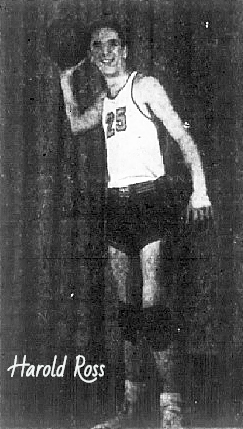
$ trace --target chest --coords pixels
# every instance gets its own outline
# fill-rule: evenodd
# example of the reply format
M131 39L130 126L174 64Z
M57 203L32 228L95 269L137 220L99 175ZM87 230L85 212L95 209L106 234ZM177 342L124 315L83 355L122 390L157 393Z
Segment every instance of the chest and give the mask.
M121 137L123 133L128 134L134 134L139 132L139 129L146 129L151 127L151 122L148 111L141 101L138 97L135 98L132 91L127 89L122 91L118 96L113 99L107 97L104 101L103 114L102 121L106 139L113 137Z

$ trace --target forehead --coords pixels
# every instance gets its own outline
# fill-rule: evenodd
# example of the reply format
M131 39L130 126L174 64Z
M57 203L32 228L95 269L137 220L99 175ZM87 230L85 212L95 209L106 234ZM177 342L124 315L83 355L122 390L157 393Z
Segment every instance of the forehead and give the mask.
M101 28L93 32L93 33L91 37L91 43L98 40L104 42L113 39L120 40L118 33L114 29L106 27L102 28Z

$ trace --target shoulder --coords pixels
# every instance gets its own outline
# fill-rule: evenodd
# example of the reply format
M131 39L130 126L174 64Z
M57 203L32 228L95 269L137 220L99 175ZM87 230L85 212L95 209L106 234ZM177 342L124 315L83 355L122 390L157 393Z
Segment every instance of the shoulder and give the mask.
M165 89L158 79L150 75L146 76L138 72L134 79L133 86L134 95L138 95L140 97L148 99L148 101L153 97L155 97L158 93L161 95L166 95Z
M150 75L148 75L148 76L138 72L134 78L134 86L140 88L145 88L151 89L151 87L162 87L162 86L158 79Z

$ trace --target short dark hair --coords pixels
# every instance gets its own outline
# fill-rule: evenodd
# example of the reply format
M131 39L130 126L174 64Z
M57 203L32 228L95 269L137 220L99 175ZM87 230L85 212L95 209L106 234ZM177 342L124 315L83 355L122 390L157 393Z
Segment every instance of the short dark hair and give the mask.
M116 31L120 40L121 40L121 46L124 47L124 46L129 44L129 27L127 21L125 24L121 25L117 20L112 17L104 17L104 19L102 19L95 21L90 25L89 30L89 44L91 41L92 35L97 31L101 29L102 28L108 28Z

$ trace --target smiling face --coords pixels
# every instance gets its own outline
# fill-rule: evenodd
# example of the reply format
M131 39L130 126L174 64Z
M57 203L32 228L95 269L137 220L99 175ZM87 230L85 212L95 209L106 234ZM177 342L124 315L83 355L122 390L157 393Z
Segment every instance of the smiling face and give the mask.
M104 27L94 32L91 38L91 47L90 45L91 60L99 69L102 74L106 77L118 76L126 71L126 64L127 50L126 46L121 46L121 41L116 31L110 28Z

